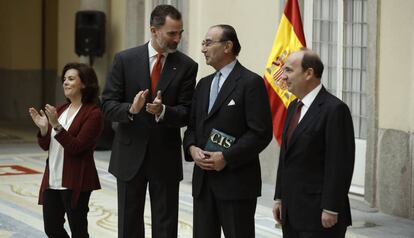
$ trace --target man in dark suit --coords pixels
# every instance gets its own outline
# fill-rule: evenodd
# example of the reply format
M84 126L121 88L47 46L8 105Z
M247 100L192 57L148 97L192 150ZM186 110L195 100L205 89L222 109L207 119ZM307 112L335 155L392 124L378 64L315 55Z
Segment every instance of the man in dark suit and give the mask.
M291 54L286 61L283 74L290 92L298 98L289 105L283 133L277 176L275 196L276 201L273 210L273 214L277 222L282 224L283 238L336 238L345 237L346 228L351 224L351 216L348 195L353 172L355 152L355 146L353 124L351 114L346 104L325 90L321 83L321 78L323 71L323 64L317 54L307 49L303 49Z
M221 227L226 238L255 237L254 218L257 198L261 193L261 178L259 158L259 153L268 145L272 138L272 132L271 115L266 91L262 78L241 65L236 58L241 48L234 28L228 25L217 25L209 29L202 44L202 52L205 56L207 64L213 67L217 72L201 79L197 86L193 101L190 122L185 134L183 144L187 160L194 160L193 185L194 211L193 222L193 238L220 238ZM231 145L225 141L223 145L229 148L224 151L206 151L205 147L213 129L236 139Z
M152 11L150 24L151 36L150 42L140 46L120 52L115 57L112 69L108 77L102 97L105 116L112 121L119 122L113 145L109 170L117 179L118 199L118 237L127 238L144 237L144 208L147 185L149 190L151 205L151 212L152 237L177 237L178 215L178 200L179 182L183 178L182 165L180 128L187 125L189 117L191 101L194 90L198 65L190 58L176 50L181 38L183 27L181 15L174 7L167 5L159 5Z

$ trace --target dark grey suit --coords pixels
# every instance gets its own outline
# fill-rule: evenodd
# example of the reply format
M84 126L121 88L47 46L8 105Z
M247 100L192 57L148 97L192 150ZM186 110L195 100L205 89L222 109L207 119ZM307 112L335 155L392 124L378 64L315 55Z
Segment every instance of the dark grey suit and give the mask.
M237 62L234 68L224 83L210 112L208 114L209 97L211 84L215 74L210 75L200 80L198 84L194 95L190 122L184 137L183 145L186 152L186 160L193 160L187 151L192 144L204 150L205 145L210 133L213 128L226 133L235 137L237 141L226 151L222 153L228 165L221 171L204 171L195 164L193 175L194 219L194 229L202 230L206 233L204 237L216 237L217 231L208 228L208 224L222 219L221 213L226 213L227 205L222 206L221 201L237 204L240 217L235 218L243 219L244 214L250 213L243 227L235 226L239 230L233 235L226 235L226 237L251 237L251 227L254 235L254 214L257 198L261 193L261 178L259 158L259 153L268 145L272 138L271 114L267 95L263 81L261 77L247 69ZM213 196L219 207L214 208L218 214L207 218L207 214L203 214L205 210L198 205L206 198L207 189ZM235 224L228 224L229 227L222 228L226 231ZM200 218L205 220L204 225L199 223ZM221 225L226 226L223 222L229 222L223 220Z
M351 114L346 104L328 92L323 87L315 99L293 133L288 145L286 137L290 119L293 115L298 101L293 101L289 106L283 132L276 186L275 199L282 199L282 225L288 224L295 230L311 233L316 232L314 237L339 237L338 235L326 234L319 232L330 232L322 226L321 219L322 209L338 212L338 223L333 228L342 231L351 223L351 218L348 194L353 172L355 151L354 132Z
M119 237L136 237L136 227L143 229L142 215L145 198L146 185L148 181L151 198L153 230L160 233L171 233L168 237L176 236L177 221L178 201L178 184L183 175L182 168L180 127L186 126L189 118L191 100L193 95L198 65L191 59L178 51L167 55L157 87L162 93L162 102L166 107L163 120L157 123L153 115L146 112L144 107L130 122L127 113L128 109L136 94L141 90L150 89L151 85L149 67L148 44L120 52L116 55L102 95L103 105L103 110L107 119L119 123L114 140L109 168L110 172L118 179ZM152 102L150 94L146 102ZM141 224L137 223L137 218Z

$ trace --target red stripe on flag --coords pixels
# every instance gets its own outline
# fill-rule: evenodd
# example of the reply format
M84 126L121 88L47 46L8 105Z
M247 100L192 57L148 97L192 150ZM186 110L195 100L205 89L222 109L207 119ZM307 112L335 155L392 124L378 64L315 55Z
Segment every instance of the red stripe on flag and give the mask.
M284 93L279 90L272 87L274 86L282 89L286 89L286 82L282 81L283 71L283 64L290 53L298 50L302 47L306 47L306 43L303 31L302 22L299 7L298 0L287 0L283 16L280 22L279 26L268 61L265 71L264 78L272 113L273 131L278 144L281 145L284 122L286 115L287 107L286 105L290 103L291 98L285 98L278 94ZM271 84L274 81L276 85Z
M274 79L277 81L281 79L283 72L283 68L281 67L275 72L274 77Z
M306 43L302 27L302 22L300 14L299 5L297 0L288 0L285 7L284 12L284 14L286 17L291 23L293 27L295 33L299 40L302 44L305 48L306 47Z
M279 145L281 145L282 141L282 138L283 128L287 110L282 101L270 84L269 84L267 79L264 76L264 80L268 95L272 115L273 129L274 135Z

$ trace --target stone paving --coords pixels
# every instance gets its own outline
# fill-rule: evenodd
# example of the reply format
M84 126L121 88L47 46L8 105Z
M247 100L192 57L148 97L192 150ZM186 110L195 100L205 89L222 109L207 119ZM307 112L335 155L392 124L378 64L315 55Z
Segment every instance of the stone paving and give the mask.
M41 206L37 205L38 188L39 188L45 161L47 154L39 149L36 144L18 144L8 146L2 144L0 148L0 238L13 237L27 237L36 238L44 237ZM89 222L89 230L91 237L99 238L103 237L107 238L116 237L117 228L116 189L116 180L107 170L110 152L95 152L97 169L98 168L102 189L92 193L90 204L90 210L88 218ZM192 238L192 207L191 184L186 172L186 178L180 185L179 238ZM265 207L259 205L257 209L256 219L257 223L256 229L258 238L273 237L279 237L281 233L280 230L274 228L274 223L269 214L269 210ZM145 216L146 237L151 237L151 231L150 206L148 196L147 198Z
M41 150L35 143L23 143L17 138L13 137L13 143L5 143L0 141L0 238L37 238L44 237L41 206L37 205L38 190L47 153ZM102 189L92 193L90 204L89 221L89 231L92 238L109 238L116 237L117 223L116 194L116 185L115 178L107 172L110 151L96 151L95 155L98 171L102 185ZM414 221L387 215L367 206L360 197L351 197L352 213L354 226L348 229L346 238L364 238L368 237L391 238L414 238ZM272 200L274 188L272 184L263 184L262 195L259 199L255 218L256 222L256 237L261 238L282 236L281 230L276 227L271 214ZM191 183L192 163L184 162L184 179L180 185L179 238L192 237L192 208ZM145 220L146 226L146 237L151 237L150 205L148 200L146 207ZM21 140L27 142L27 138Z

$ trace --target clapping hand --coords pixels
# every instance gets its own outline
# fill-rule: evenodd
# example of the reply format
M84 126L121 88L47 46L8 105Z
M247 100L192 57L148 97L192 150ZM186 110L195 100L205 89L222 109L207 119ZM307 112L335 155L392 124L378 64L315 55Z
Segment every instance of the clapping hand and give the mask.
M58 120L58 116L57 111L55 107L48 104L46 104L45 109L45 113L51 126L54 128L58 126L59 124Z
M149 90L147 89L144 91L139 91L134 98L133 103L132 103L130 108L129 111L131 114L136 114L141 110L145 103L147 95L148 95Z
M36 125L40 129L42 136L46 135L48 128L48 119L43 110L40 110L40 114L36 109L32 107L30 108L29 109L29 113L33 121Z
M146 106L146 111L151 114L158 116L162 113L163 108L162 103L161 91L159 91L158 90L157 95L154 100L153 103L147 103Z

